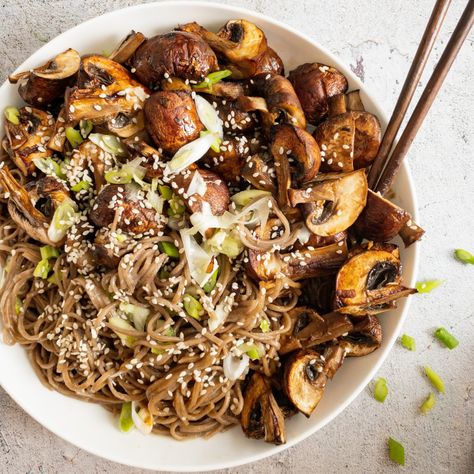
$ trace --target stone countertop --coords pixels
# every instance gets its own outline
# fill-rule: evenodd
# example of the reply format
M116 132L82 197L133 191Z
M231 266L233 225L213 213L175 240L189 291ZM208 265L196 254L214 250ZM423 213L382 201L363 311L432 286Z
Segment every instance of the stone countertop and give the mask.
M453 248L465 248L474 251L474 221L472 216L474 199L473 117L474 103L473 33L471 32L409 153L409 158L419 202L420 223L427 232L420 246L419 279L445 279L443 285L430 294L413 297L409 315L403 331L417 338L417 352L409 352L397 344L378 373L388 381L391 393L384 404L376 403L368 388L333 422L300 444L272 457L232 470L241 473L382 473L400 472L425 473L466 473L474 471L474 413L472 389L474 378L472 359L474 352L474 267L462 264L453 259ZM335 54L356 73L390 114L419 42L434 1L370 0L347 1L339 0L220 0L224 2L253 9L283 21L312 37ZM93 456L56 437L29 417L0 388L0 473L144 473ZM0 82L25 59L45 42L78 23L107 11L141 2L132 0L85 1L67 0L2 0L0 7ZM437 398L436 408L427 416L419 415L418 407L431 388L421 373L421 366L428 362L446 381L446 394ZM466 1L454 1L426 70L431 71L453 29ZM406 467L399 467L388 461L386 441L389 436L401 441L406 449ZM442 348L432 335L434 327L444 325L460 339L460 346L453 351Z

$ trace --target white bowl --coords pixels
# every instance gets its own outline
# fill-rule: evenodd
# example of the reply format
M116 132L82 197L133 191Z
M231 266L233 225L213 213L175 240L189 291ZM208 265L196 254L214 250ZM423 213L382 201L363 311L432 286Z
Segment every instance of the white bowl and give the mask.
M398 334L408 310L409 300L401 300L397 310L381 316L384 335L382 347L369 356L348 359L327 388L321 403L309 420L299 414L287 421L287 445L276 446L245 438L239 426L208 440L201 439L179 442L164 436L144 436L135 431L125 435L118 430L116 421L103 407L74 400L46 389L38 380L21 346L10 347L0 343L0 384L23 409L45 427L64 439L89 452L120 463L142 468L172 471L206 471L235 466L258 460L279 452L307 438L329 422L354 400L372 378L387 356ZM376 114L384 127L386 120L383 113L362 84L347 67L314 41L282 23L254 12L230 6L207 3L182 1L146 4L115 11L82 23L57 37L41 48L19 67L20 72L42 64L52 56L70 47L77 49L81 54L112 49L132 28L149 36L169 31L178 24L194 20L213 30L232 18L244 18L253 22L263 29L271 45L283 59L287 72L302 63L317 61L337 67L347 78L351 89L361 89L361 96L367 110ZM399 174L395 189L399 203L416 217L416 199L408 168L404 164ZM417 248L413 246L402 252L405 284L413 285L417 264ZM5 83L0 89L0 109L20 102L16 86Z

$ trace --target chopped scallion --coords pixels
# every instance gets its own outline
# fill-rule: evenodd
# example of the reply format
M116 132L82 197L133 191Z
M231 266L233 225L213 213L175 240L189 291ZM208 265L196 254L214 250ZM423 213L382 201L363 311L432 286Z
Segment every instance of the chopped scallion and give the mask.
M440 393L444 393L445 389L444 387L444 383L438 374L432 369L428 366L425 366L424 369L426 375L431 383Z
M59 255L59 250L56 248L49 245L47 245L40 248L40 252L42 260L46 260L52 258L57 258Z
M421 412L424 414L428 413L435 405L436 401L433 393L431 391L428 396L420 407Z
M161 251L165 253L172 258L179 258L179 251L178 249L173 243L164 241L159 243L159 247Z
M213 85L219 82L223 79L232 75L232 71L225 69L210 73L202 82L197 84L193 86L193 89L198 89L196 90L203 89L212 88Z
M72 148L76 148L84 141L83 136L82 136L80 131L75 129L72 127L66 127L65 134L66 137L72 147Z
M469 251L462 249L456 249L455 252L455 257L460 261L467 264L471 264L474 265L474 255L469 252Z
M375 384L374 392L374 396L376 400L382 403L384 402L388 394L388 389L386 379L382 378L378 378Z
M5 108L4 113L5 116L7 120L11 123L15 125L19 125L20 121L19 119L20 113L18 108L11 106Z
M203 287L203 291L206 293L210 293L214 289L216 285L219 272L219 268L214 271L209 279Z
M172 189L168 186L164 185L159 185L158 187L161 197L165 200L169 200L173 197L173 193Z
M418 292L421 293L428 293L432 291L434 289L440 286L443 282L443 280L427 280L429 281L417 282L415 286Z
M270 330L270 326L268 320L264 319L263 319L260 324L260 328L263 333L269 332Z
M182 215L185 211L185 207L184 203L177 195L173 195L173 197L172 198L168 200L169 204L168 215L171 217L178 215Z
M186 293L183 298L183 302L184 308L188 315L195 319L199 320L203 312L203 307L201 303L197 299L190 295L191 294Z
M37 168L47 175L51 175L59 177L59 178L64 180L65 176L60 164L55 161L51 158L34 158L33 162Z
M388 442L389 452L389 456L391 460L400 465L404 465L405 463L405 454L403 445L397 441L392 438L389 438Z
M113 184L127 184L131 183L133 178L132 174L128 172L122 168L118 170L110 170L105 173L104 177L107 182Z
M123 432L127 432L131 430L133 428L134 424L132 417L132 411L131 402L127 402L122 404L121 413L120 412L119 422L119 426L121 431Z
M265 352L263 347L261 344L249 343L245 343L243 344L242 344L237 347L242 353L246 353L250 359L254 361L259 359L263 356Z
M416 344L415 339L410 336L406 334L403 334L400 339L402 346L411 351L415 351L416 349Z
M48 260L40 260L36 266L34 272L33 271L33 276L37 278L47 279L49 273L51 269L51 267Z
M459 345L459 341L450 333L445 329L445 328L441 327L435 331L435 337L447 347L450 349L453 349Z
M15 311L18 316L22 311L23 307L23 305L22 300L18 297L16 297L15 307Z
M81 120L79 124L80 132L83 138L86 139L91 132L93 128L93 123L89 120Z
M71 185L71 190L75 192L79 192L83 190L89 190L92 184L90 181L82 180L76 184L72 186Z

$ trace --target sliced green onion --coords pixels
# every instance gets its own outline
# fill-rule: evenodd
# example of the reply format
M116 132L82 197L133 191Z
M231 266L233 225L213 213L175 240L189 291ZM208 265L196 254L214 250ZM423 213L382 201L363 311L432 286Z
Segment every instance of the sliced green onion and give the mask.
M432 369L428 366L424 366L425 373L431 383L440 393L444 393L445 389L444 387L444 383L438 374Z
M22 311L23 307L23 305L22 300L18 297L16 297L15 307L15 311L18 316Z
M127 402L122 404L121 413L120 412L119 423L119 427L122 432L127 432L131 430L134 426L134 423L132 417L132 409L131 402Z
M411 351L415 351L416 349L416 344L415 339L410 336L406 334L403 334L400 339L402 346Z
M415 286L418 292L421 293L428 293L432 291L434 289L438 287L442 284L444 280L430 280L422 282L417 282Z
M33 276L37 278L47 279L49 273L51 269L51 267L48 260L40 260L38 264L37 264L33 273Z
M184 212L186 208L184 203L177 195L173 195L173 197L168 201L169 203L168 215L171 217L178 215L182 215Z
M453 349L459 345L459 341L450 333L445 329L445 328L441 327L435 331L435 337L440 341L447 347L450 349Z
M48 237L53 242L59 242L64 238L69 228L73 226L76 220L76 204L71 200L65 200L56 209L48 229Z
M263 345L254 343L255 344L249 343L245 343L243 344L242 344L237 347L242 353L246 353L250 359L254 361L260 359L265 353L265 349L264 351Z
M166 336L170 337L174 337L177 335L176 334L173 328L169 327L171 328L167 328L164 334ZM162 350L164 349L152 348L151 351L153 354L158 355L162 354L166 351ZM164 342L161 344L163 344L167 345L172 343L170 342Z
M132 174L128 172L122 168L123 169L117 170L110 170L106 172L104 176L106 181L109 183L114 184L127 184L131 183L133 178Z
M85 190L89 190L92 184L90 181L82 180L77 183L78 184L73 185L70 189L75 192L79 192Z
M161 280L169 278L170 272L164 269L160 269L158 276Z
M209 250L214 253L220 253L225 255L231 258L235 258L244 250L244 246L237 231L231 231L231 232L221 229L214 233L212 237L205 242L204 248Z
M66 137L70 144L73 148L77 148L84 140L82 135L80 131L75 129L72 127L66 127L65 134Z
M374 393L374 398L379 402L383 403L385 400L388 394L388 389L386 379L382 378L378 378L375 384Z
M213 85L219 82L223 79L232 75L232 71L225 69L210 73L203 81L193 86L193 89L198 89L196 90L203 89L212 88Z
M219 268L214 271L209 279L203 287L203 291L208 294L212 292L216 285L218 276L219 274Z
M474 265L474 255L469 252L469 251L462 249L456 249L455 252L455 257L460 261L467 264L471 264Z
M270 330L270 326L268 320L264 319L263 319L260 324L260 328L263 333L269 332Z
M127 236L123 234L120 233L116 233L115 235L115 239L120 243L122 243L126 241L127 240Z
M235 194L230 198L234 203L239 206L244 207L252 202L265 196L271 196L271 192L262 190L252 189L248 189Z
M92 121L88 120L81 120L79 124L80 132L83 138L86 139L91 132L93 128L93 124Z
M179 258L179 251L178 249L173 243L164 241L159 243L159 247L161 251L165 253L172 258Z
M424 414L428 413L435 405L436 401L433 393L431 391L428 396L420 407L421 412Z
M129 317L132 319L134 327L139 331L144 331L145 329L146 321L151 311L147 308L133 304L124 302L120 302L119 309L125 313Z
M48 277L47 281L52 284L58 286L59 281L57 275L55 271L52 275Z
M186 293L183 298L183 302L184 308L188 315L195 319L199 320L201 315L203 314L203 307L201 303L195 298L191 294Z
M158 187L161 197L165 200L170 200L173 196L174 193L170 187L165 185L159 185Z
M60 164L59 164L51 158L37 158L33 159L33 162L37 168L47 175L51 175L56 176L62 179L66 178L63 171Z
M52 258L57 258L59 255L59 251L57 248L47 245L40 248L41 259L46 260Z
M18 108L11 106L5 108L4 113L5 116L7 120L11 123L15 125L19 125L20 121L19 119L20 113Z
M119 138L114 135L111 135L96 133L90 134L88 138L95 144L105 151L114 155L121 156L125 156L127 153L121 142Z
M121 333L119 329L130 331L135 331L135 328L127 321L118 316L112 316L109 320L109 324L111 325L114 332L118 335L121 340L122 344L128 347L132 347L135 341L135 337Z
M212 134L208 134L188 143L179 149L168 163L165 172L172 174L177 173L181 171L200 159L206 154L211 146L215 141L216 135Z
M221 138L217 136L216 137L216 138L212 145L211 144L210 148L217 153L221 152L220 151L220 146L222 142ZM205 130L200 132L200 136L201 138L212 133L208 130Z
M400 465L404 465L405 463L405 454L403 445L397 441L392 438L389 438L388 442L389 452L389 456L392 461Z

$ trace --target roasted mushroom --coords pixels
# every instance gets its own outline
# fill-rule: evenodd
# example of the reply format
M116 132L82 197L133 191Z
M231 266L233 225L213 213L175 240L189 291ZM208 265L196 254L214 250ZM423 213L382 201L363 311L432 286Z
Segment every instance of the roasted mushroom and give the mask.
M68 121L75 122L82 120L90 120L95 123L102 123L110 120L121 114L128 116L135 116L143 107L144 102L148 96L148 90L134 79L127 70L117 62L99 55L90 55L82 58L79 72L78 85L67 91L65 101L65 107Z
M163 171L165 164L165 160L163 160L162 151L154 148L142 140L138 140L134 138L130 138L122 142L126 147L130 155L130 159L142 158L140 165L141 166L146 169L146 178L158 178L163 176Z
M89 215L90 220L99 228L106 227L120 229L125 232L133 234L141 234L145 232L152 233L162 227L160 222L161 216L149 205L147 206L139 189L133 185L120 185L110 184L102 188Z
M290 72L288 79L292 84L303 108L306 118L310 124L316 125L322 121L326 116L328 112L328 98L337 94L345 93L348 86L345 76L333 67L318 63L305 63Z
M8 120L5 121L5 129L8 142L7 152L11 159L22 172L26 176L33 172L35 168L34 160L47 158L51 157L53 153L51 149L47 148L48 141L53 133L54 127L54 120L50 114L39 109L28 107L22 107L19 111L19 124L12 123Z
M379 120L373 115L364 111L351 111L331 118L319 125L313 135L322 151L321 167L322 171L350 171L368 166L376 158L381 141L381 130Z
M74 126L74 124L70 124L66 121L67 115L64 107L62 107L59 112L55 122L53 132L51 136L47 145L49 149L63 153L66 141L66 128L69 126Z
M352 250L349 260L340 269L336 279L335 302L335 311L354 316L362 316L381 313L393 307L391 303L400 298L417 292L417 290L401 286L401 265L399 251L397 245L382 243L369 243Z
M352 329L348 329L348 334L341 336L338 343L346 352L346 356L353 357L359 357L367 355L379 348L382 342L382 329L377 316L373 315L369 315L369 316L362 318L355 323Z
M18 90L19 94L25 102L35 107L44 107L49 105L63 97L66 88L79 69L80 63L80 57L77 51L73 49L69 49L59 54L42 66L30 71L24 72L9 76L9 82L14 83L20 82Z
M210 73L218 69L218 65L216 55L206 42L198 35L188 32L176 31L162 35L158 35L147 40L137 49L130 62L135 71L134 73L140 82L152 88L164 77L176 77L186 80L202 81Z
M123 138L127 138L138 135L145 129L145 125L144 114L142 110L139 110L134 116L130 116L120 113L116 116L108 121L105 126L108 130L117 136Z
M168 153L173 154L180 148L189 142L195 140L203 129L203 126L198 117L195 104L190 94L180 91L160 91L155 93L146 101L144 109L146 121L146 127L156 145Z
M130 252L130 246L126 234L111 232L106 228L101 228L95 235L95 239L92 248L92 257L97 264L102 265L108 268L117 268L121 259L126 253Z
M321 400L326 384L334 375L338 368L342 365L344 358L344 349L337 345L327 347L323 355L310 349L293 352L286 361L284 365L284 384L287 396L297 409L306 416L309 417Z
M330 236L346 230L355 222L365 206L368 188L366 175L362 169L351 173L319 175L313 183L308 184L306 189L289 189L289 199L292 206L301 205L306 218L306 226L315 234L321 236Z
M256 127L258 123L256 115L243 110L235 100L224 99L217 97L212 97L212 102L218 113L219 117L222 121L223 125L224 133L240 133L252 130Z
M127 36L113 52L109 56L108 58L121 64L125 63L132 57L135 52L144 41L146 41L146 37L140 32L136 32L132 30Z
M242 170L242 177L250 183L254 188L271 192L276 194L275 175L275 169L269 163L264 160L261 154L253 154L246 162Z
M251 376L245 391L244 402L241 415L241 422L242 428L246 436L250 438L259 439L264 438L266 442L277 444L282 444L286 443L285 432L284 416L272 392L270 383L266 377L258 372L254 372Z
M28 236L45 244L57 247L62 246L64 239L57 241L52 240L48 234L48 230L55 210L60 204L69 199L69 193L62 183L50 176L46 176L35 181L30 182L24 187L15 180L8 167L4 166L0 168L0 183L5 191L9 193L8 207L8 211L11 217L19 227L25 231Z
M403 241L406 247L407 247L420 239L424 235L425 231L415 222L410 218L403 226L400 230L399 234Z

